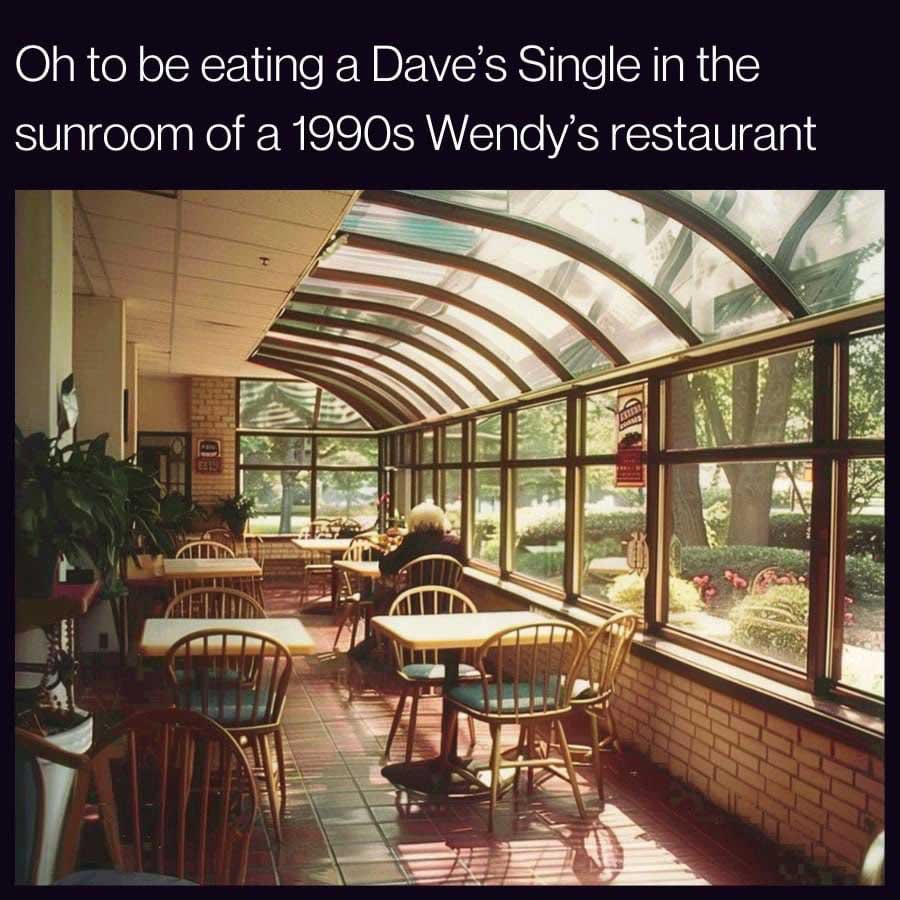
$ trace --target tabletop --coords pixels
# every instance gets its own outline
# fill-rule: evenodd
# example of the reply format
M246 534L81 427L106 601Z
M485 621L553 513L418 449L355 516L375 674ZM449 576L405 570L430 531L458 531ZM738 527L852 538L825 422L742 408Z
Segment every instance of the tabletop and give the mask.
M480 647L492 636L502 630L519 626L561 624L557 621L538 614L525 611L501 611L495 612L425 615L375 616L371 624L410 650L463 649Z
M164 575L168 578L215 577L258 577L262 575L262 571L256 560L248 557L236 558L200 559L180 558L176 559L166 558L163 562Z
M146 619L138 651L145 656L164 656L172 645L181 638L194 632L212 629L237 629L250 631L276 639L286 646L292 655L309 655L316 652L314 640L298 618L279 618L216 619L194 618L152 618ZM235 637L226 642L226 653L238 655L241 651L241 638ZM252 652L252 644L248 641L245 649Z
M337 553L346 551L350 546L352 538L293 538L290 542L300 549L306 551L313 551Z
M355 575L366 578L376 579L381 577L379 562L376 560L337 560L334 564L335 568L343 569Z
M625 574L631 571L626 557L605 557L603 558L595 558L590 561L587 570L590 574L614 576Z

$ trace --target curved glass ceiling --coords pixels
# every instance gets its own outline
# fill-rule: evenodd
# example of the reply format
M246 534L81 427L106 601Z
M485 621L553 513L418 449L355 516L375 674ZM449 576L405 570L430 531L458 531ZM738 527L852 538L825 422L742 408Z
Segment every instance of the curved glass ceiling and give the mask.
M803 315L872 299L884 292L884 192L859 190L698 190L658 191L563 190L470 190L384 191L365 191L342 221L341 235L302 283L257 352L314 364L318 355L338 370L343 362L355 372L354 389L365 391L365 378L371 379L372 396L398 394L407 401L392 404L393 413L407 416L411 407L430 417L549 386L612 366L646 360L706 341L758 331Z
M301 429L371 429L371 425L351 406L314 384L302 381L281 381L240 379L239 384L239 428L256 430Z

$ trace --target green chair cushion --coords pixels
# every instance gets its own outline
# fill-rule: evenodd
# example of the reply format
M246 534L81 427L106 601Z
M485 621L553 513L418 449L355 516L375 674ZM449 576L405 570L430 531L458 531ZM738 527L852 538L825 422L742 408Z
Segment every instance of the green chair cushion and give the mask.
M441 664L420 663L405 665L401 671L405 677L416 680L441 680L445 678L445 666ZM459 679L480 679L480 671L469 664L461 663L459 667Z
M257 693L254 689L247 688L237 691L230 687L224 691L224 697L220 698L217 687L211 687L207 699L207 707L204 711L202 692L199 688L192 689L188 708L206 715L226 727L233 727L239 725L249 725L253 720L254 704L256 708L256 720L253 724L258 725L267 724L266 711L268 700L268 690L262 689ZM236 701L240 700L240 710L238 715ZM178 697L179 706L183 705L182 697Z
M468 683L455 686L446 695L463 705L482 712L508 714L517 713L529 713L533 693L534 699L533 712L544 712L556 708L556 676L547 679L547 696L544 698L544 686L542 682L532 686L528 683L504 683L502 687L501 701L498 705L496 684L488 689L488 706L485 710L482 683Z

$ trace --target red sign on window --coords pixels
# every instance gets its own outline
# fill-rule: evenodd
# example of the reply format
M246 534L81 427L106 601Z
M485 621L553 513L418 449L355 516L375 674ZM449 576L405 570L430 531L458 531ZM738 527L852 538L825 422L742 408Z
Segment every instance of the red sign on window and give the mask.
M646 476L643 458L644 450L645 416L644 389L643 384L620 389L617 398L617 425L618 431L616 461L616 487L644 487L646 482Z

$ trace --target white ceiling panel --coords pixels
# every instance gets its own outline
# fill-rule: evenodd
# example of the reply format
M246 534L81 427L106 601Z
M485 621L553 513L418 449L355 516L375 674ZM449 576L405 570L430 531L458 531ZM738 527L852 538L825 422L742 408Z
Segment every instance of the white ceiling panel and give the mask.
M147 225L172 229L176 228L176 200L136 191L79 190L75 193L79 204L90 214L102 215Z
M338 219L348 204L348 197L341 193L321 190L269 191L237 190L203 191L187 190L183 193L185 202L234 211L291 223L320 227L323 220Z
M261 245L291 252L313 254L331 233L326 229L303 225L297 225L250 215L193 204L184 204L182 227L185 232Z
M126 301L127 340L139 343L141 372L187 375L259 376L263 368L246 361L297 283L311 265L327 238L336 230L356 191L187 191L176 200L135 191L76 191L75 244L82 260L73 267L76 290L120 297Z
M98 244L102 248L106 242L113 241L127 244L133 246L173 254L175 250L175 230L138 224L119 219L92 215L87 218Z
M178 296L202 296L234 301L239 303L252 302L266 305L273 309L273 316L287 295L287 289L272 289L231 283L223 281L219 282L179 275L177 288Z
M285 292L297 282L297 274L275 271L257 261L255 267L232 265L188 257L182 254L179 263L179 274L209 281L214 285L223 282L227 282Z
M192 258L223 263L231 265L253 267L259 265L259 256L265 256L270 259L266 268L270 271L291 274L302 271L311 262L312 256L308 254L294 253L274 248L193 234L183 233L181 237L180 248L182 259Z

